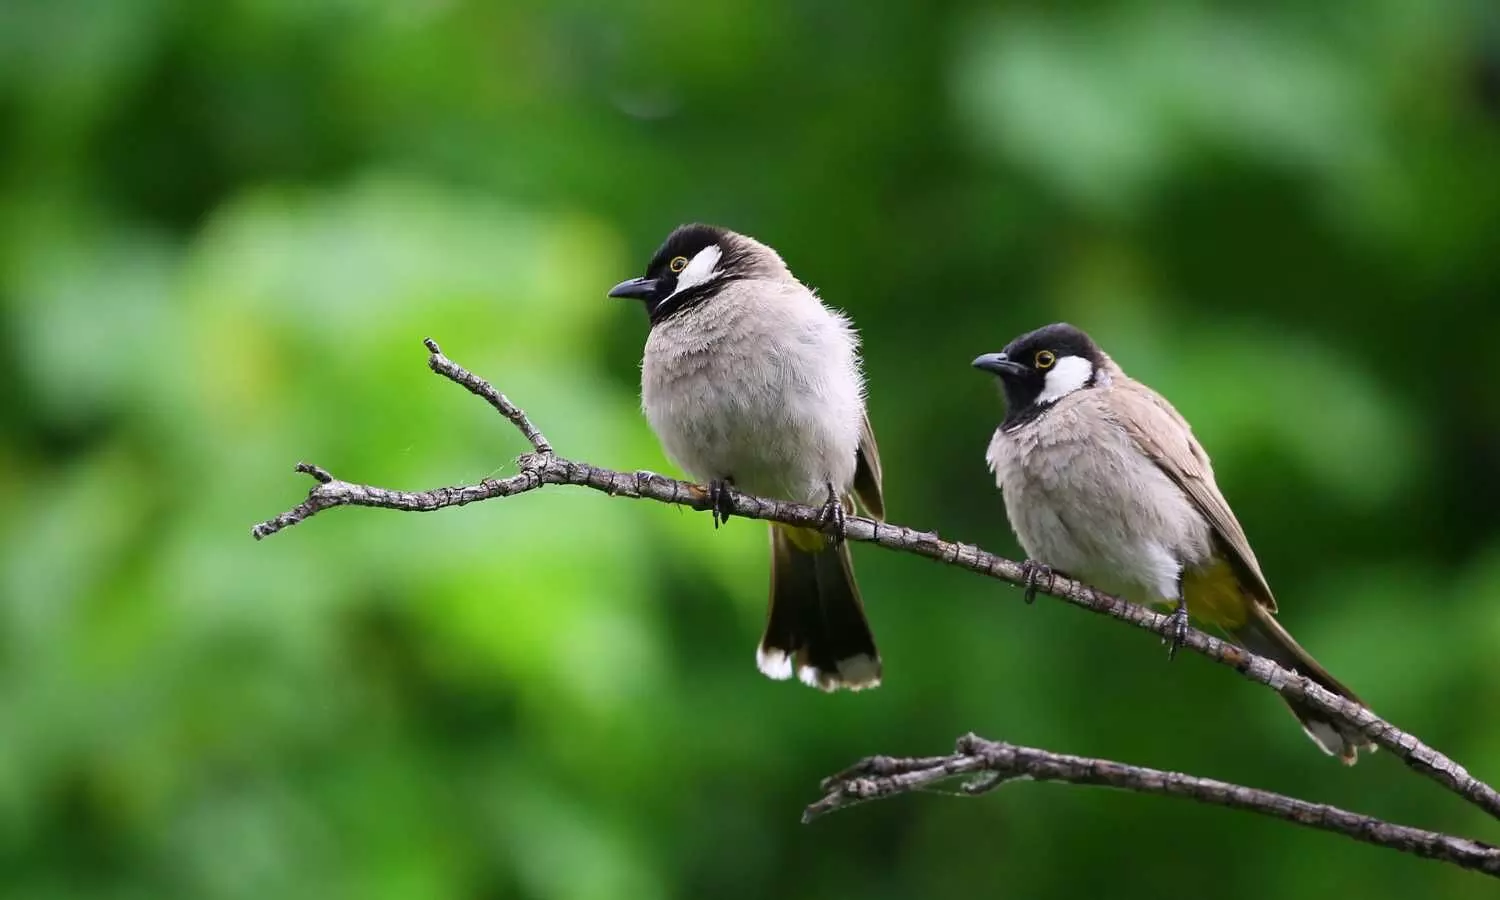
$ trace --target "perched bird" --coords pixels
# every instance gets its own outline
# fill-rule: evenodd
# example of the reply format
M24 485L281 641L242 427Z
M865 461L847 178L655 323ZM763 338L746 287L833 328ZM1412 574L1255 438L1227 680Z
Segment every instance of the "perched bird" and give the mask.
M874 688L881 679L881 662L866 618L841 530L845 505L856 498L868 515L883 519L882 478L877 448L866 412L856 333L847 317L829 308L792 274L775 250L745 235L714 226L690 223L674 230L650 260L644 276L624 281L608 292L611 297L641 299L651 324L642 366L642 409L670 459L711 488L717 524L727 517L731 490L814 505L823 504L831 536L819 531L772 524L770 607L756 662L761 673L779 681L796 673L802 682L824 690Z
M1209 459L1182 416L1159 394L1129 377L1082 331L1068 324L1054 324L1015 338L1002 352L979 356L972 365L999 376L1006 402L1006 414L989 445L986 458L1002 491L1007 515L1031 566L1060 572L1139 603L1174 605L1175 645L1184 637L1189 614L1226 632L1232 640L1356 703L1362 702L1307 653L1275 619L1276 602L1242 528L1217 487ZM1295 702L1291 710L1315 743L1347 764L1355 763L1359 749L1375 749L1362 735Z

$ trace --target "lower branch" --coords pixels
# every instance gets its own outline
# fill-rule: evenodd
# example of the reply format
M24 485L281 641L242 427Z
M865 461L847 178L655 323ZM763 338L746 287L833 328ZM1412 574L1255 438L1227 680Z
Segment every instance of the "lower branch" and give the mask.
M1202 803L1250 811L1314 829L1340 834L1358 841L1449 863L1500 878L1500 848L1468 839L1395 824L1327 805L1312 803L1284 795L1210 779L1100 759L1074 756L984 739L971 734L958 740L954 755L909 759L870 757L823 782L824 797L804 810L803 822L855 804L925 790L957 777L971 777L959 787L960 793L973 795L987 792L1012 781L1027 780L1113 787L1141 793L1185 797Z

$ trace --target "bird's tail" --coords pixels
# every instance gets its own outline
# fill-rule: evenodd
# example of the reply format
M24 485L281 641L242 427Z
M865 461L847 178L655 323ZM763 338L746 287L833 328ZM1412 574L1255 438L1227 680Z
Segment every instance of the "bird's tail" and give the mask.
M771 528L772 566L771 595L767 625L757 653L757 665L761 672L772 679L787 679L795 672L802 682L829 692L841 688L855 690L879 686L882 666L855 582L848 545L842 542L834 546L818 531L773 524Z
M1364 704L1354 693L1334 678L1306 651L1291 636L1276 620L1273 614L1258 603L1249 603L1250 613L1245 622L1229 631L1231 637L1246 648L1310 679L1326 689L1356 703ZM1331 721L1311 707L1288 701L1289 706L1309 737L1326 752L1337 757L1348 766L1357 762L1358 750L1375 751L1375 745L1347 725Z

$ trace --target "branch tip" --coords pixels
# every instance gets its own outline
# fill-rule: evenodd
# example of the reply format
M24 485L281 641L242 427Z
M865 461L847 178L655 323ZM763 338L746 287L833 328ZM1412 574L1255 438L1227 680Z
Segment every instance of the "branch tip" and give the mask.
M326 484L335 480L333 476L326 470L316 465L304 462L299 462L295 467L295 471L309 475L321 483Z
M434 355L442 355L442 351L437 343L434 339L428 337L423 339L423 343L430 353Z

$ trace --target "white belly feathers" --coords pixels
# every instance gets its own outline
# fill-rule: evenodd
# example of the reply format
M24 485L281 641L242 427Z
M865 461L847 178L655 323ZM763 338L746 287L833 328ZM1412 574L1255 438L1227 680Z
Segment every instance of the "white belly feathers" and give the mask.
M644 412L672 460L700 481L729 478L743 491L815 504L825 501L828 482L843 493L853 481L863 413L863 386L856 355L857 339L846 318L828 309L801 283L752 280L727 285L718 297L657 323L648 338L643 366L642 395Z

